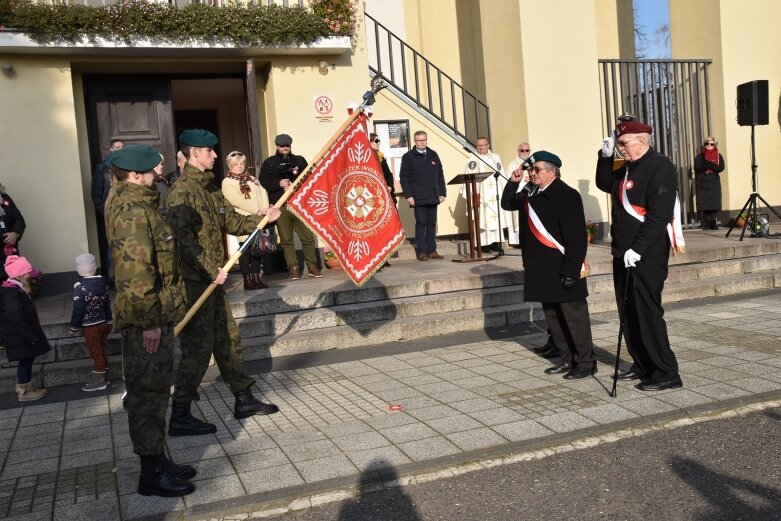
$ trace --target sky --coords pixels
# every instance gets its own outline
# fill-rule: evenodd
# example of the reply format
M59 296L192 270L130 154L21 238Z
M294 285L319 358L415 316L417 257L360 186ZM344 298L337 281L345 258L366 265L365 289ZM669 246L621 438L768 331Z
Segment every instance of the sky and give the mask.
M668 0L633 0L636 17L635 23L642 31L646 35L647 41L643 58L651 59L670 58L670 50L656 41L656 29L665 24L669 24L669 9ZM636 45L639 51L640 46L636 41Z

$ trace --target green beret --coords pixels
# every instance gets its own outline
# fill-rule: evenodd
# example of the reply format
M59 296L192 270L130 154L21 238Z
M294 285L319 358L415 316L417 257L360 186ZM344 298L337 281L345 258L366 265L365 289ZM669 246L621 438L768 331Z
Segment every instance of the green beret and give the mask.
M545 150L541 150L533 153L526 161L530 165L536 162L541 161L550 163L560 167L562 166L562 162L558 156Z
M110 154L110 164L123 170L137 172L141 173L153 170L162 160L160 153L148 146L144 145L130 144Z
M206 130L200 129L189 129L182 132L179 137L179 141L181 144L198 147L213 147L218 141L217 137L212 133Z

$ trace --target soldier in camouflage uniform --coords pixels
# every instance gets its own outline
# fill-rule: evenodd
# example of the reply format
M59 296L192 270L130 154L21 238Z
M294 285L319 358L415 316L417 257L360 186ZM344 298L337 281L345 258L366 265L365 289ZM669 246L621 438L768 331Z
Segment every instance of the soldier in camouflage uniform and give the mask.
M216 135L204 130L185 130L179 137L181 149L187 159L182 175L174 184L168 196L168 219L176 235L183 266L188 306L192 306L211 282L218 286L182 331L180 337L182 356L177 373L168 433L172 436L200 435L216 432L216 426L193 416L190 411L192 401L199 398L198 387L207 369L210 357L214 355L222 377L235 397L234 417L240 419L256 414L271 414L279 411L276 405L263 403L254 397L251 388L256 381L246 374L238 327L232 315L223 284L228 274L221 269L224 258L223 233L241 235L250 233L263 218L258 215L240 215L224 197L220 188L212 182L214 176L211 169L217 156L212 147L217 143ZM270 223L279 217L280 209L270 208L267 213Z
M112 173L116 179L112 200L106 209L108 242L114 258L116 279L115 324L122 334L123 370L127 392L126 407L128 414L129 432L135 453L140 456L142 470L139 479L138 492L143 495L175 497L192 493L196 488L188 481L197 473L192 466L176 465L165 457L165 418L170 392L170 383L173 364L174 326L184 315L184 289L181 276L181 267L172 230L158 213L159 193L155 190L153 169L160 161L160 155L148 146L130 145L112 155Z

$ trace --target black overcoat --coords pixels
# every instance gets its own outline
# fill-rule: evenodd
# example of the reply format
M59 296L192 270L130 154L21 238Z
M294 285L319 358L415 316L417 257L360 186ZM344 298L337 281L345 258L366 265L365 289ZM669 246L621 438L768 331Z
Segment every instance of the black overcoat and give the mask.
M444 177L442 163L437 153L428 147L423 155L414 148L402 156L399 178L402 189L405 198L413 197L416 205L438 205L440 196L446 197L446 185Z
M9 361L16 361L35 357L48 352L51 348L41 327L37 313L29 296L17 287L0 286L0 336L3 340L6 350L6 356Z
M718 155L719 164L715 164L705 160L704 154L700 153L695 158L694 162L696 194L697 211L720 211L722 208L722 193L720 177L720 173L724 170L725 166L724 160L721 154ZM710 169L711 173L705 173Z
M673 219L676 196L676 171L672 162L666 157L650 148L642 157L635 161L626 163L626 167L613 172L613 157L604 158L599 152L595 178L597 187L604 192L610 193L612 198L611 213L611 252L614 257L622 257L629 248L641 255L669 253L670 243L666 227ZM627 172L632 187L626 191L630 204L646 209L645 220L641 222L626 211L621 203L619 187Z
M502 208L506 210L519 210L520 244L522 249L524 269L524 300L529 301L549 303L574 301L585 299L588 295L586 279L580 277L581 269L586 256L587 242L583 204L579 193L557 178L544 190L531 195L525 190L517 192L518 183L507 182L502 197ZM540 242L530 228L526 207L526 199L541 221L545 228L564 248L564 255L558 249L549 247ZM561 276L577 279L575 286L569 289L562 289Z

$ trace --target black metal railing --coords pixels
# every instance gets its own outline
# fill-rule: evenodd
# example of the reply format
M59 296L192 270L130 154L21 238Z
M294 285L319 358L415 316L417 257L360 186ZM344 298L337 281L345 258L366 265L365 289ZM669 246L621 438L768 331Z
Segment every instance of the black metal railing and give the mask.
M599 72L603 95L603 131L607 136L616 125L616 117L629 112L655 128L651 136L654 148L671 159L676 166L678 173L678 185L684 212L684 223L689 226L696 225L697 219L694 204L693 162L705 137L711 134L712 121L711 116L708 70L711 60L599 60Z
M365 13L366 33L370 72L374 75L381 74L389 84L390 89L405 99L407 103L434 118L443 128L459 138L473 145L478 137L483 136L490 137L490 120L489 107L450 76L427 59L367 13Z

